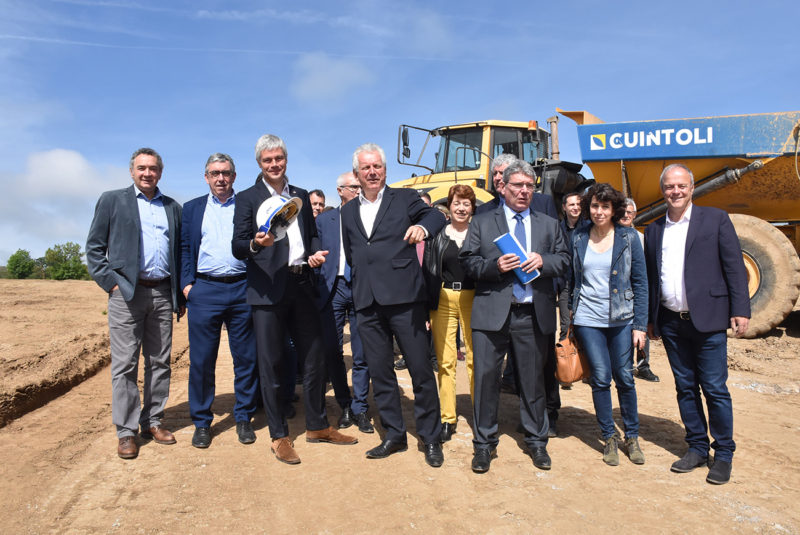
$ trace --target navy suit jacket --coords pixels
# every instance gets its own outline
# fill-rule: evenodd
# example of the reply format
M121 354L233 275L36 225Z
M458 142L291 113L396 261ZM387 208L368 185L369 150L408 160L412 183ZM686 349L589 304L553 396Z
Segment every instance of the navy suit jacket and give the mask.
M745 269L740 244L729 216L722 210L693 204L685 248L684 276L691 320L695 328L702 333L724 330L730 326L730 318L735 316L750 317L750 302ZM663 261L671 261L662 257L662 247L666 215L647 226L645 233L645 252L648 275L649 297L649 313L648 322L654 325L655 333L659 335L658 316L661 301L660 274Z
M549 195L534 192L532 196L530 208L536 212L543 213L552 217L558 219L557 210L553 198ZM492 200L477 207L475 211L475 215L487 212L492 212L501 205L499 197L495 196Z
M234 215L234 228L232 240L232 252L235 257L246 261L246 269L248 285L247 294L247 302L251 305L274 305L279 303L283 297L288 276L289 241L287 237L253 254L250 249L250 241L258 231L256 220L256 214L262 202L271 196L260 175L253 186L237 194ZM308 194L305 190L289 184L289 194L302 200L302 208L297 218L305 249L306 258L320 249L319 241Z
M126 302L133 299L140 269L140 260L141 224L136 197L137 191L132 184L127 188L104 192L98 201L88 235L86 247L86 256L89 273L99 286L109 292L116 284ZM170 247L169 262L173 307L176 312L184 303L183 295L179 288L181 213L181 206L171 198L162 194L162 200L168 222L168 236Z
M321 249L329 252L326 258L326 262L318 269L318 306L321 310L331 298L339 268L341 243L340 236L340 213L341 207L324 212L318 215L315 221L320 242Z
M493 240L509 231L504 209L498 206L493 212L484 213L473 217L459 257L466 274L476 282L475 295L472 308L471 325L474 330L499 331L505 323L511 307L514 281L516 276L513 272L500 273L496 261L502 255ZM558 220L538 212L531 211L531 233L529 237L531 250L540 254L543 261L540 277L530 283L533 293L533 305L535 317L542 334L553 334L556 326L554 278L565 274L570 264L569 249L565 237Z
M183 220L181 232L181 267L180 288L182 289L190 284L194 284L200 246L202 235L202 225L205 208L207 204L209 194L193 199L184 204L183 209Z
M356 310L361 310L375 303L379 305L392 305L426 301L425 285L415 245L408 244L403 238L408 228L413 225L419 225L425 228L430 236L434 236L445 225L445 218L438 210L430 207L423 202L416 191L411 189L385 187L381 204L376 216L371 234L367 235L360 216L361 205L358 198L347 203L342 209L342 236L346 258L351 267L353 299Z

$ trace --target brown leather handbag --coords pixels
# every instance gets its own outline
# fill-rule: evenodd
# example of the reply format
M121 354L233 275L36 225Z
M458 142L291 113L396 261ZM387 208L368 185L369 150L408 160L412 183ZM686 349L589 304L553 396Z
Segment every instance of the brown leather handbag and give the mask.
M588 361L579 346L571 325L568 329L566 338L556 343L556 370L555 374L557 379L560 383L569 384L579 381L590 376L590 370Z

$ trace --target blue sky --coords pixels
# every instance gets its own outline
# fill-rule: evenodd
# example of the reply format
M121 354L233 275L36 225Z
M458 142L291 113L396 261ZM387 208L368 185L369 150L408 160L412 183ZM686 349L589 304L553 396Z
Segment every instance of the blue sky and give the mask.
M585 109L609 122L800 110L797 23L800 7L797 1L727 2L503 2L293 2L66 0L0 0L0 184L0 265L20 247L37 257L56 242L75 241L83 246L97 197L103 191L129 185L128 158L138 146L152 146L164 156L165 168L160 188L181 203L207 192L202 170L208 154L219 151L231 154L236 162L239 188L251 185L258 171L252 149L262 133L279 134L288 144L288 174L292 182L308 189L323 188L334 205L336 176L350 168L352 151L362 142L377 142L387 150L389 182L407 178L414 169L396 164L397 125L404 123L427 127L488 119L537 120L542 123L560 109ZM560 124L562 159L580 161L574 122L563 117Z

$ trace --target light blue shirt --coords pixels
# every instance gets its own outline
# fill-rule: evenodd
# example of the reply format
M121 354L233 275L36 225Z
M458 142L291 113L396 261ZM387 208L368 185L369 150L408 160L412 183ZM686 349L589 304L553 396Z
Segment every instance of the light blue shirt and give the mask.
M526 238L524 248L527 254L531 252L531 226L530 209L518 213L523 217L522 221L524 226ZM506 203L501 203L503 208L507 222L509 233L514 236L517 220L513 218L517 213L510 208ZM530 304L533 302L533 293L530 283L523 286L525 290L525 296L521 303ZM520 303L514 298L514 302ZM525 259L521 259L522 263ZM516 275L512 274L516 279Z
M577 309L574 314L573 325L602 328L623 326L633 320L610 321L611 313L611 305L609 289L613 247L602 253L597 253L592 250L591 246L587 246L583 261L582 281Z
M218 277L238 275L244 273L246 269L245 261L234 258L231 243L233 231L233 218L235 206L235 193L222 204L213 194L209 194L204 213L201 229L201 241L199 246L197 272Z
M141 227L140 246L140 269L139 278L150 280L161 280L170 276L169 265L169 225L160 190L156 189L153 199L149 199L135 186L137 193L137 205L139 213Z

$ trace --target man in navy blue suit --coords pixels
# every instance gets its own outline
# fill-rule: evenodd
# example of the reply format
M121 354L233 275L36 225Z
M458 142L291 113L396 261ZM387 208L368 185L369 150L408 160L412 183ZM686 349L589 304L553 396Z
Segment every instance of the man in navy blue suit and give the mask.
M355 424L362 433L373 433L374 429L367 414L368 407L369 375L361 341L358 331L352 295L350 268L345 259L341 237L341 210L346 203L357 197L360 191L360 184L351 171L337 177L337 192L341 200L340 207L319 214L315 219L322 249L330 252L319 270L317 303L321 312L323 340L325 347L327 368L336 399L342 409L342 414L338 423L341 429ZM350 341L353 364L352 369L353 396L350 394L343 357L343 339L344 323L350 321Z
M493 211L503 203L503 173L508 165L519 159L512 154L504 153L494 158L490 167L493 184L496 194L495 198L488 202L482 204L476 208L475 215ZM543 213L552 217L558 219L558 215L554 201L552 197L548 195L534 192L531 202L531 209L537 212Z
M258 381L257 376L255 339L253 331L250 305L246 301L246 264L232 255L230 243L233 231L235 166L231 156L217 152L208 158L205 168L205 179L211 192L184 204L181 243L181 287L187 300L190 349L189 398L190 415L196 428L192 440L192 446L206 449L211 443L212 404L215 396L215 369L222 325L226 327L233 359L235 402L233 411L239 441L244 444L252 444L256 439L250 420L256 410Z
M729 482L734 449L732 401L727 386L727 327L731 328L735 336L742 336L749 326L750 304L746 274L738 238L728 215L720 209L692 205L694 182L691 170L683 164L671 164L664 169L660 178L660 186L668 207L667 215L646 227L645 241L650 303L648 331L652 340L661 337L674 375L680 414L685 427L688 452L671 466L672 472L685 473L707 464L710 468L706 480L715 485ZM702 403L701 388L709 411L707 420ZM709 447L715 450L714 458L709 458ZM709 445L708 431L715 441Z
M426 292L415 244L439 231L445 225L445 218L439 211L426 205L415 190L386 187L386 160L384 151L377 145L369 143L358 147L353 156L353 168L361 186L360 196L342 208L342 236L346 258L352 269L353 295L357 316L359 333L367 349L366 356L372 382L374 397L386 435L381 444L367 452L368 459L382 458L407 449L406 429L402 414L401 398L393 363L392 334L396 337L406 361L413 385L416 429L424 445L426 462L435 468L443 464L443 454L440 441L441 426L437 385L428 355Z

